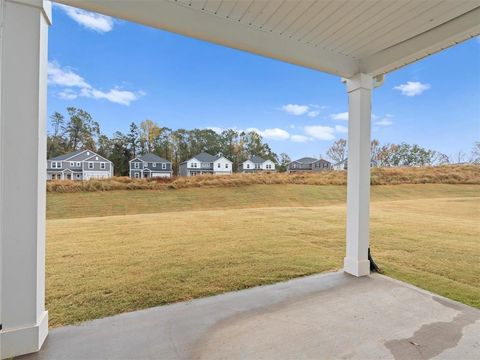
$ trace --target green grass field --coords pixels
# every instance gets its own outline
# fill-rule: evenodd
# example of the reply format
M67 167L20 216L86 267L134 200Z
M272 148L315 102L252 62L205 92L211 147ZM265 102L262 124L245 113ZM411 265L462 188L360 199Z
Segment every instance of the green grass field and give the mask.
M194 188L153 191L148 190L71 193L49 193L47 209L47 307L50 313L50 325L57 326L178 301L225 292L341 268L345 251L345 186L283 185L252 185L227 188ZM480 304L480 185L431 185L393 185L372 187L371 226L371 246L376 260L387 275L476 307Z

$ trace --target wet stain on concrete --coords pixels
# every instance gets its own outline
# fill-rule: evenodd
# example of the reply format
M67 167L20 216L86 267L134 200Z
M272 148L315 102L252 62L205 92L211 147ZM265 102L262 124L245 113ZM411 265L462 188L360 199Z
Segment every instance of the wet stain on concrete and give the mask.
M454 317L451 322L435 322L424 325L409 338L392 340L388 341L384 344L390 351L396 360L407 360L430 359L440 354L446 350L455 347L463 336L463 328L473 323L480 318L479 312L441 298L435 297L431 297L436 301L443 305L461 312Z

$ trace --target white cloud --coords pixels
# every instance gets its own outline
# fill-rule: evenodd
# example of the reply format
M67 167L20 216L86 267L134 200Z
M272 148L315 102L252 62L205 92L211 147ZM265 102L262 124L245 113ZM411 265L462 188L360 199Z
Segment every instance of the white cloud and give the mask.
M101 33L109 32L113 30L114 22L113 18L104 15L98 14L75 8L65 5L56 5L63 10L68 16L80 25L88 29Z
M80 95L84 97L98 99L105 99L111 102L116 103L123 105L129 106L132 102L138 100L139 96L140 97L146 94L142 92L135 93L130 91L121 90L115 88L105 92L97 89L89 88L85 88L81 91Z
M310 126L305 126L304 129L306 134L316 139L321 140L332 140L336 138L333 134L335 130L334 128L327 126L317 125L314 125Z
M431 88L431 84L424 84L420 82L414 82L408 81L407 83L399 85L394 87L395 90L397 90L401 91L402 95L406 96L411 97L422 94L425 91Z
M298 143L304 143L309 141L312 140L311 138L303 135L293 134L295 135L291 135L291 141Z
M281 110L289 114L297 116L306 115L313 118L319 116L322 110L326 108L326 106L321 106L314 104L305 105L293 104L282 105Z
M338 133L348 133L348 127L340 125L336 125L335 127L335 131Z
M57 61L53 61L48 63L48 84L53 85L58 85L67 87L71 87L90 88L90 85L79 75L69 68L65 67L63 69Z
M310 107L307 105L287 104L288 105L283 105L281 108L281 110L289 114L297 116L303 115L307 113L309 111Z
M348 112L341 112L343 113L330 114L330 118L334 120L343 120L348 121Z
M60 99L67 100L72 100L77 98L78 96L78 95L74 90L67 88L62 91L58 92L57 95Z
M389 126L393 125L393 116L390 114L386 114L384 117L379 120L374 122L374 125L379 126Z
M57 93L58 97L65 100L71 100L75 99L79 96L96 99L105 99L111 102L129 106L134 101L135 101L146 94L142 91L135 92L123 90L117 88L113 88L107 91L100 90L93 87L81 76L68 67L62 67L56 60L48 63L48 85L55 86L63 87L61 91ZM70 88L78 88L81 90L78 93Z
M213 131L218 134L221 134L222 133L224 129L220 127L212 126L211 127L207 127L205 128Z
M256 128L250 128L245 130L248 132L253 131L257 133L266 139L277 140L286 140L290 138L290 134L285 130L278 128L269 128L262 130L260 130Z

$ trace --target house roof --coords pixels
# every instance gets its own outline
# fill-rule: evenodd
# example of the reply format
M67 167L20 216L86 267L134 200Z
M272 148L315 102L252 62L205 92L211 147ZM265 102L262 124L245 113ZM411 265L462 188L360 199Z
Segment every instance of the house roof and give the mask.
M310 157L306 157L299 159L292 162L296 162L304 164L314 163L314 162L318 161L318 159Z
M259 164L264 163L266 160L258 156L252 156L249 160L254 163Z
M137 158L145 162L170 162L170 161L155 154L151 153L149 153L139 156L137 156Z
M87 151L85 150L78 150L66 154L60 155L56 157L50 159L48 160L58 161L62 161L79 154L84 151ZM92 151L91 151L92 153L94 152Z
M205 152L198 154L192 158L194 158L201 162L213 162L217 160L221 156L217 156L211 155Z

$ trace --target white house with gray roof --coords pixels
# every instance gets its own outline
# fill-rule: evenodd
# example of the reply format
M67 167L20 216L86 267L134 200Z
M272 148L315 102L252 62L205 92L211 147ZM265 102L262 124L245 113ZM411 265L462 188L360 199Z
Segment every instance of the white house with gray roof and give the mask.
M93 179L101 179L113 177L113 163L107 159L90 150L79 150L52 158L47 160L47 180L77 180L77 181Z
M321 171L332 170L332 164L328 161L324 159L318 159L310 157L306 157L290 162L287 167L288 172L316 172Z
M229 159L225 158L222 154L214 155L209 154L204 151L188 160L181 163L179 172L180 176L194 176L207 174L220 175L232 175L232 167L233 163Z
M159 156L155 154L149 153L147 154L138 156L133 159L129 161L129 174L131 178L144 178L167 177L172 177L172 163L166 159Z
M238 171L243 173L262 172L271 172L275 171L275 163L271 160L267 159L267 160L262 158L258 156L252 156L251 158L245 161L239 166Z

